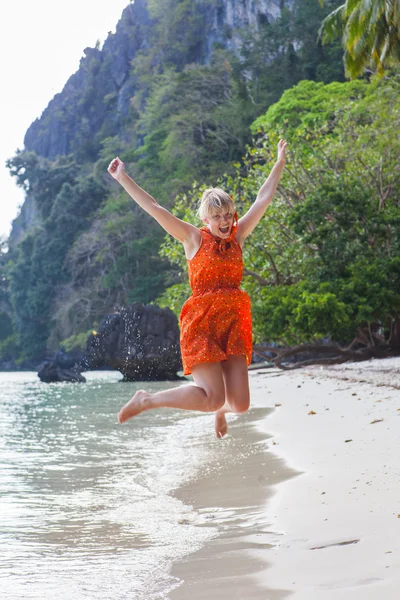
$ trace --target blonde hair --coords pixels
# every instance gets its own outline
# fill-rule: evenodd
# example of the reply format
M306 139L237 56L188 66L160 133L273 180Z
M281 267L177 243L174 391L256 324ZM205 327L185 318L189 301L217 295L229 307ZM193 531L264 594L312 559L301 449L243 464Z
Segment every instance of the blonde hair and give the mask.
M220 188L208 188L203 193L198 210L198 214L201 220L203 220L218 213L225 211L230 211L234 212L234 203L232 199L225 191Z

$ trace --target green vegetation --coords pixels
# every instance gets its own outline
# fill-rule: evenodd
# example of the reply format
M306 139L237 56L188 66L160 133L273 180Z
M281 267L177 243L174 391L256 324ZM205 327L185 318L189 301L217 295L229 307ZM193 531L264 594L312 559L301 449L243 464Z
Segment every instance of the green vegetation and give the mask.
M283 94L281 100L254 123L253 131L258 133L257 143L249 149L244 164L238 164L236 175L220 181L234 196L241 215L247 209L273 163L277 140L283 135L289 142L290 159L276 198L260 225L246 242L244 251L246 270L245 287L252 297L253 315L256 340L293 344L316 342L326 337L343 344L357 343L371 346L388 343L397 348L400 344L400 170L397 158L400 151L400 142L397 133L400 122L400 103L397 85L391 81L356 82L326 85L305 81ZM177 213L185 217L193 216L200 190L195 187L189 195L182 197L176 206ZM175 244L166 238L163 253L183 269L183 258ZM178 311L182 288L176 287L163 294L162 301L169 301ZM388 114L392 124L388 130Z
M87 339L89 335L93 333L94 329L89 329L89 330L75 334L61 341L60 344L65 350L66 352L70 352L76 350L85 351Z
M343 81L342 52L339 43L324 47L317 40L319 27L323 18L338 2L331 2L323 9L313 0L298 0L293 6L284 8L280 17L273 21L260 23L258 29L248 28L240 32L240 56L215 46L210 60L206 65L193 62L194 53L185 37L176 33L182 30L181 18L187 10L200 12L198 19L204 19L200 4L187 1L170 0L166 2L150 2L154 15L161 18L154 30L155 34L150 52L139 53L133 61L133 71L140 84L140 89L131 100L138 117L136 132L142 135L144 142L132 156L135 171L144 187L154 193L160 201L172 204L177 194L190 188L193 181L214 181L224 172L233 173L232 162L240 160L251 137L249 128L254 119L280 98L283 91L305 78L325 82ZM197 40L200 30L203 37L198 43L198 52L205 41L206 29L198 29L196 18L185 18L183 28L191 40ZM208 0L204 5L218 4L217 0ZM233 31L224 33L229 38ZM142 110L144 96L147 102Z
M51 331L51 320L52 304L57 291L69 278L70 274L65 261L68 252L77 236L88 227L88 219L101 204L105 197L105 188L90 176L79 178L78 169L71 159L71 168L65 169L65 160L61 160L59 165L43 160L32 161L31 153L20 153L9 165L12 171L24 186L29 186L29 193L40 199L39 207L42 212L42 225L30 233L25 238L12 253L8 271L10 279L10 294L15 316L15 327L19 342L23 340L26 358L35 358L42 355ZM43 175L47 168L49 172L49 176ZM72 173L75 169L75 179L72 179Z
M277 141L283 135L289 140L290 160L276 199L245 248L245 286L252 298L256 339L295 344L327 338L348 343L355 337L375 343L378 335L395 340L399 306L399 276L398 139L400 106L395 81L343 83L342 50L339 43L323 46L317 39L322 20L339 5L332 1L322 7L313 0L300 0L284 8L276 21L264 20L255 30L224 30L225 39L234 39L240 51L234 54L218 43L206 55L206 12L220 1L153 0L148 3L155 20L147 32L147 42L132 60L133 89L129 112L115 121L115 96L106 81L106 64L97 48L88 54L79 116L75 122L73 153L50 161L32 152L20 152L8 162L11 172L35 202L40 221L0 262L8 319L1 341L11 338L21 358L39 358L64 340L67 346L82 344L83 336L107 313L134 301L157 302L178 311L188 292L185 261L180 247L164 237L163 231L114 184L105 172L111 157L119 155L134 178L165 206L196 223L194 208L204 186L219 184L233 194L241 215L250 205L272 165ZM99 113L98 129L94 134L88 126ZM59 115L74 125L74 114Z

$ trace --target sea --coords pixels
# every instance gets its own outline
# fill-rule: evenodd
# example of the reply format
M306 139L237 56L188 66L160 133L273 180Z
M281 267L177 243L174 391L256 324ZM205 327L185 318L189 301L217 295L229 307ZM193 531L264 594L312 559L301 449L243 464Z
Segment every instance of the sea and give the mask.
M167 382L140 384L122 382L118 372L88 372L86 384L57 383L46 384L39 381L36 373L0 373L0 598L7 600L54 600L61 597L70 600L146 600L167 599L170 592L182 583L170 574L172 565L201 548L219 533L217 527L204 522L204 515L175 496L174 491L212 472L216 477L233 450L229 437L222 442L215 439L213 415L169 409L148 411L121 425L117 422L117 412L139 387L154 391L183 384Z

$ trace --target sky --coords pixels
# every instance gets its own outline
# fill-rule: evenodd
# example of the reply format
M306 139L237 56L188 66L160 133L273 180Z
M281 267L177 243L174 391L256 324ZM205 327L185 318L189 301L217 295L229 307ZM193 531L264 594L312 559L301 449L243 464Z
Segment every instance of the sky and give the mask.
M39 117L55 94L61 91L69 77L77 70L85 47L94 47L97 40L104 41L109 31L113 32L124 8L129 4L129 0L68 0L63 2L51 0L13 0L0 3L0 21L2 28L0 39L0 69L2 85L0 96L0 236L8 236L12 221L17 215L24 198L22 191L18 189L5 166L6 160L14 155L18 148L23 148L24 135L30 124Z

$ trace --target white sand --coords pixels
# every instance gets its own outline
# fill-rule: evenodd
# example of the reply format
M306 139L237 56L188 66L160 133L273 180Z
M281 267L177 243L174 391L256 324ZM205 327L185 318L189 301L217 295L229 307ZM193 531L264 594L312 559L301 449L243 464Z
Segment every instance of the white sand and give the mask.
M277 493L267 507L274 528L280 535L279 541L267 556L274 564L262 574L269 587L291 590L294 600L378 600L398 600L400 594L400 392L386 385L399 384L399 358L325 369L315 368L272 376L272 372L256 375L253 380L255 404L272 397L281 405L261 426L274 435L273 451L286 460L289 465L304 474L278 485ZM261 380L270 393L262 393Z

